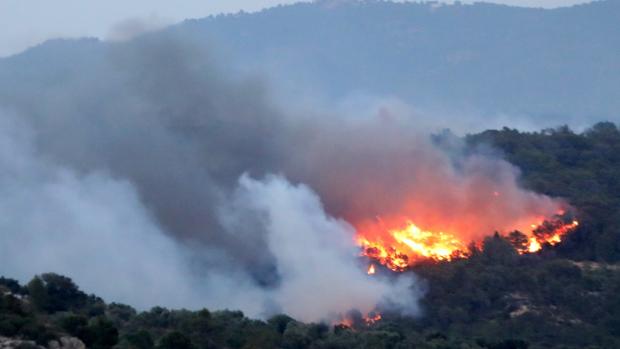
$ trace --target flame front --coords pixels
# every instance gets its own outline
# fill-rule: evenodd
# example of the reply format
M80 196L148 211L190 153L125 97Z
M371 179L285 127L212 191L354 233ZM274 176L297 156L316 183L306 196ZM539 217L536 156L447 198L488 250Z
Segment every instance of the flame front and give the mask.
M403 224L396 228L387 228L385 223L380 219L374 225L366 225L358 231L357 242L362 248L362 254L376 261L394 271L402 271L423 260L448 261L458 258L466 258L471 254L468 244L473 243L478 247L482 241L464 241L455 234L440 231L426 230L421 228L409 220L404 220ZM566 224L558 215L552 220L538 219L539 223L531 224L525 233L515 232L509 236L512 237L516 234L521 237L521 244L509 239L520 254L537 252L546 244L555 245L562 241L563 236L578 226L577 220ZM369 275L376 273L372 263L368 270Z
M542 245L545 243L552 245L556 245L562 241L562 237L579 226L579 222L575 220L567 224L559 220L554 222L545 221L540 225L532 225L532 236L529 237L528 241L527 248L517 248L518 253L531 253L536 252L542 249Z
M397 242L406 246L417 255L425 258L429 258L439 260L449 260L455 257L455 253L459 254L464 248L461 242L454 236L440 231L438 232L424 231L418 227L413 223L409 221L404 229L398 230L391 230L390 232Z
M357 313L350 313L343 317L339 320L334 323L335 326L345 327L354 330L357 328L360 328L364 326L371 326L383 319L382 316L377 310L372 311L365 315Z
M382 318L382 316L378 313L373 314L368 314L365 318L364 316L364 321L367 326L369 326L381 320Z

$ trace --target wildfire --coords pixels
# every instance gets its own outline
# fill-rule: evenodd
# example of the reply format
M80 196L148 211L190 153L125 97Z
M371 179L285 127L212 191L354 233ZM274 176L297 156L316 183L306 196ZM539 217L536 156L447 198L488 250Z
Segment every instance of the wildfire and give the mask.
M377 224L363 227L365 228L358 230L357 242L362 248L362 254L376 261L394 271L401 271L423 260L448 261L458 258L467 258L470 254L470 250L467 245L470 241L464 241L455 234L440 231L424 230L409 220L405 220L403 224L395 228L387 228L380 219ZM531 224L529 230L524 233L518 231L505 235L520 254L538 252L545 244L554 245L559 243L564 235L578 226L578 221L567 223L558 215L552 220L539 219L539 223ZM375 266L371 264L367 273L371 275L375 273ZM478 245L482 241L471 241Z
M550 222L546 221L539 225L532 225L532 236L529 237L527 247L522 249L516 246L518 253L532 253L541 250L543 244L555 245L561 242L563 236L572 230L576 228L579 224L578 220L574 220L568 224L561 221Z
M354 329L359 328L365 326L371 326L383 319L382 316L378 311L372 311L364 316L358 312L351 312L342 318L334 325L336 326L345 327L350 329Z
M367 326L369 326L381 320L382 318L382 317L379 313L373 314L375 315L370 314L365 317L364 316L364 321Z
M535 237L531 237L528 244L527 249L528 250L519 250L519 252L524 253L526 253L523 251L526 251L530 253L533 253L539 251L542 247L542 246L537 240Z

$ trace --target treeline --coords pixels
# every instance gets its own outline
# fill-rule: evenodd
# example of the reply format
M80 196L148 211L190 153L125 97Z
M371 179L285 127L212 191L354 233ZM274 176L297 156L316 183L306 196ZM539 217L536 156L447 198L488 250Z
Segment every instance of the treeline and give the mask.
M141 313L129 306L116 303L106 304L100 298L83 293L70 279L56 274L42 274L24 286L11 279L0 278L0 336L33 340L42 346L63 336L77 337L89 348L164 349L242 348L327 349L364 348L371 349L392 348L455 349L618 348L620 342L620 269L599 264L580 263L543 255L520 256L511 244L496 235L487 239L482 250L476 251L471 258L449 263L418 265L414 271L425 280L427 290L421 305L422 312L419 318L404 317L393 313L383 313L382 321L369 325L360 321L351 327L321 323L301 323L283 314L274 316L265 321L247 318L241 311L173 310L157 307Z
M501 150L505 158L521 170L523 185L537 192L564 198L578 210L581 226L576 232L570 235L558 249L558 253L567 258L616 262L620 260L620 132L615 124L610 122L602 122L581 133L576 133L566 126L553 129L546 129L540 132L520 132L514 129L490 130L474 135L467 136L467 142L473 146L489 145L494 149Z
M496 235L485 240L481 249L475 251L471 258L440 264L429 264L417 266L413 270L428 284L428 291L422 300L423 316L414 321L414 326L427 331L436 331L445 336L456 340L453 345L442 348L460 348L460 341L472 338L496 341L510 339L521 342L519 348L620 348L620 266L594 262L579 262L558 257L553 249L543 251L537 254L519 255L508 241Z

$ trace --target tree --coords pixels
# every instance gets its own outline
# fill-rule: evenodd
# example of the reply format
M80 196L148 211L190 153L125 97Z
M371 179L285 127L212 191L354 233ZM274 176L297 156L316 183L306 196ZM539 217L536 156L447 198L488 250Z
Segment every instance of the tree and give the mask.
M151 335L148 331L144 330L140 330L140 331L128 334L125 337L125 339L131 349L150 349L154 348L154 342Z
M269 325L275 329L278 333L283 334L286 329L288 324L293 321L295 321L294 319L284 314L280 314L272 316L268 321L267 321Z
M48 297L47 311L52 312L61 311L65 311L71 308L79 308L84 306L88 297L77 286L70 278L60 275L52 273L46 273L41 275L41 278L44 282Z
M117 329L112 322L108 320L104 317L99 317L89 326L94 335L95 340L92 346L94 348L98 348L105 349L110 348L117 344L119 335Z
M29 296L37 310L52 313L60 311L65 311L71 309L78 309L83 307L87 304L88 296L84 293L75 285L71 279L54 273L47 273L40 276L35 276L27 286Z
M512 264L516 261L518 254L514 247L504 238L500 237L498 233L495 233L494 236L485 238L483 242L482 256L488 262L496 264Z
M18 281L13 279L2 277L0 275L0 291L3 287L5 288L10 292L14 294L18 294L21 295L26 293L26 289L22 288Z
M49 305L49 297L45 285L43 281L39 276L35 276L28 284L27 287L29 298L34 307L38 310L44 311L48 309Z
M529 241L527 236L524 234L518 231L514 231L510 233L509 233L506 239L510 242L512 246L519 251L527 251Z
M88 319L85 317L80 315L70 314L60 319L59 323L62 329L66 331L71 335L80 338L88 325Z
M180 332L176 331L172 331L161 338L159 343L157 347L159 349L195 349L190 339Z

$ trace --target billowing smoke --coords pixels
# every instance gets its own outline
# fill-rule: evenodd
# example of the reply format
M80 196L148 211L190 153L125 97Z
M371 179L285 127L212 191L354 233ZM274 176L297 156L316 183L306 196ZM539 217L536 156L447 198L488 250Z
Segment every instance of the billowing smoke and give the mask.
M133 185L124 179L118 179L101 170L82 174L44 159L32 144L33 133L10 116L3 114L1 119L0 186L3 192L0 202L3 218L0 222L0 273L25 279L37 273L48 270L65 273L75 278L84 288L100 293L113 300L121 300L143 308L159 304L180 307L240 308L253 316L264 316L283 311L301 320L312 321L324 320L352 309L369 312L382 300L411 312L415 310L415 297L406 290L412 286L413 279L408 277L393 281L370 279L362 270L354 257L358 252L352 240L353 229L348 223L331 217L325 213L318 197L304 185L293 186L280 176L268 176L261 181L242 175L236 188L227 201L214 212L222 223L222 232L239 241L263 239L264 247L258 246L251 252L256 255L269 254L278 268L279 277L277 285L262 287L252 280L234 255L200 243L198 248L181 244L166 233L141 201Z
M279 176L269 176L263 181L256 181L244 175L226 211L226 220L234 225L230 231L238 231L235 226L249 215L255 215L255 222L267 230L266 237L268 248L273 254L282 281L272 294L275 304L294 317L302 319L319 319L332 313L341 314L348 309L356 309L366 313L372 311L379 300L398 305L400 309L415 313L415 304L412 297L413 290L403 295L404 290L413 286L409 277L402 277L394 283L374 280L360 270L360 266L352 256L359 254L359 249L352 244L353 228L344 221L332 218L325 214L318 198L310 189L302 185L294 186Z
M351 222L361 224L379 217L383 219L406 217L424 228L457 234L464 242L477 241L495 231L509 231L529 226L541 217L550 217L559 211L564 204L560 201L518 187L518 169L485 151L466 150L456 137L449 133L437 136L433 139L419 132L414 120L382 119L366 120L337 120L324 127L303 142L305 146L301 156L295 157L294 176L316 189L321 196L325 197L328 211Z
M285 312L301 320L316 321L355 308L365 312L380 303L389 303L414 313L418 294L410 274L390 280L366 276L358 262L354 226L374 217L407 214L427 224L443 224L446 229L463 220L472 237L508 226L534 213L547 214L559 208L559 202L518 188L516 169L495 157L462 153L459 145L436 145L417 121L386 109L366 117L325 113L296 113L272 102L262 81L255 79L232 79L202 47L162 34L143 36L130 42L97 44L96 55L77 56L69 67L41 66L29 71L31 79L16 79L0 88L1 125L0 178L2 218L0 222L0 273L24 280L39 272L53 271L71 276L83 287L108 299L145 307L159 304L178 307L240 308L253 317Z

